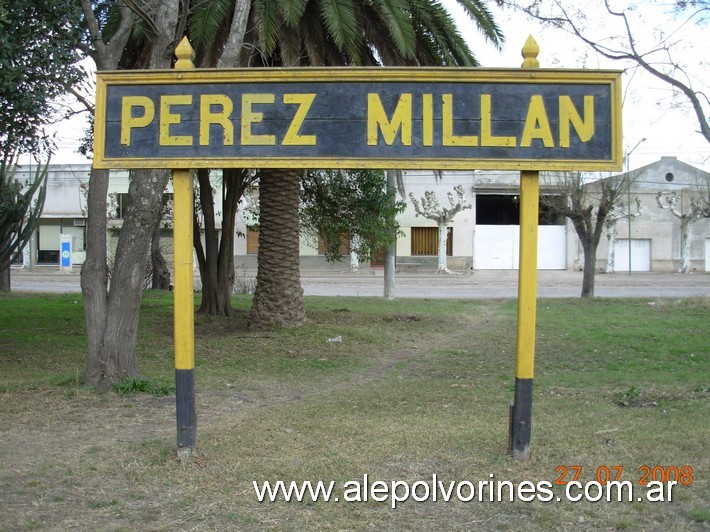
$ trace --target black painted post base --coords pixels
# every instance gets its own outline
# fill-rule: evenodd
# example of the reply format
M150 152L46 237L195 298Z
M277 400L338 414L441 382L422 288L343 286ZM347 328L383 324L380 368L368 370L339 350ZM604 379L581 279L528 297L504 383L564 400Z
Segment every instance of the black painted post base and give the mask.
M188 459L194 452L196 443L196 419L195 402L194 369L188 370L176 370L176 408L177 430L177 455L180 460Z
M514 401L511 407L510 420L510 425L509 448L514 459L520 461L526 461L530 459L531 420L533 391L533 379L521 379L516 377L515 384Z

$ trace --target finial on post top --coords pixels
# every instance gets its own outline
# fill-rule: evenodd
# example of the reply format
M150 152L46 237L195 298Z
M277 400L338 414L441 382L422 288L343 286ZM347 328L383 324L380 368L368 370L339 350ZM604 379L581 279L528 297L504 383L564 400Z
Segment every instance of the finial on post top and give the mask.
M540 50L539 46L533 37L529 35L522 49L522 56L524 59L521 68L539 68L539 62L537 58Z
M175 56L178 58L173 68L180 70L191 69L195 68L193 63L194 55L194 51L186 35L175 48Z

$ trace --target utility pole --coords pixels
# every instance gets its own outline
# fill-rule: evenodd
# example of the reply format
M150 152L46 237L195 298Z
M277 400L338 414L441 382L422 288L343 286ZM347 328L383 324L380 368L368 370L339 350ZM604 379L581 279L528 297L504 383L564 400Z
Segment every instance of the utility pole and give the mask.
M630 186L631 182L629 173L630 171L630 164L629 160L631 155L642 142L646 141L645 137L640 140L637 143L627 154L625 159L627 186L627 202L629 214L630 214L631 203L631 193ZM631 276L631 264L632 256L631 243L632 239L631 230L631 216L627 216L628 232L628 275Z

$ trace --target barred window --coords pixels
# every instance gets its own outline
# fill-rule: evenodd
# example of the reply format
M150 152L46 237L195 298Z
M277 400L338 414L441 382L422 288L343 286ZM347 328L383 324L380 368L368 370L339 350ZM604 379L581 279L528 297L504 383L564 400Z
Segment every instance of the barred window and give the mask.
M340 251L340 255L346 256L350 254L350 242L348 238L343 237L341 240ZM325 255L326 248L325 245L325 241L319 233L318 238L318 255Z
M411 255L416 256L434 256L438 255L439 228L435 227L412 227L411 236ZM447 256L452 256L453 240L453 228L447 228L448 235L447 239L446 252Z
M248 226L247 229L246 234L247 254L258 254L259 244L259 226L258 225L254 226Z

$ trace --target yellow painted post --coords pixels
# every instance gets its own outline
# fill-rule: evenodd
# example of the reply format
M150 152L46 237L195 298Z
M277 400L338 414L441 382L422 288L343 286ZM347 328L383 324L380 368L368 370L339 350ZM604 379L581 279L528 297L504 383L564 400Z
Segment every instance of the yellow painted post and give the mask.
M530 459L530 444L536 325L538 216L539 206L539 171L522 171L520 179L520 242L516 356L516 370L514 399L511 410L509 445L514 459L524 461ZM522 50L524 68L539 68L537 57L540 48L530 35Z
M517 333L516 352L516 377L524 379L532 379L534 374L535 336L536 331L537 267L537 250L539 199L539 171L522 171L521 175L520 188L520 240Z
M193 252L193 188L192 171L184 169L173 169L174 205L174 222L173 237L175 280L174 287L174 332L176 383L177 452L180 459L187 459L194 452L196 441L196 422L194 380L194 305ZM192 62L194 52L186 36L176 48L175 54L177 58L175 65L176 70L195 68Z

